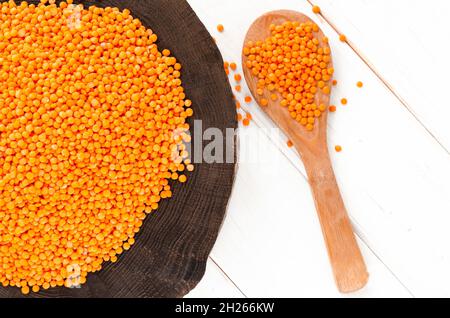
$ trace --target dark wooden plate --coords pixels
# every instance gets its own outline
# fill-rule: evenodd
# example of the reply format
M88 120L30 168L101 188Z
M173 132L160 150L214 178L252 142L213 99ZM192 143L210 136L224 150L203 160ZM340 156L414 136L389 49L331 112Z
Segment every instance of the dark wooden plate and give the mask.
M122 254L117 263L105 263L102 271L88 275L87 283L80 288L52 288L35 294L31 293L28 297L182 297L195 287L204 274L208 256L214 244L224 217L235 175L235 163L196 164L195 172L190 173L187 184L173 184L174 197L163 201L157 211L147 217L132 249ZM152 29L159 36L158 45L160 49L167 48L183 64L182 77L187 96L193 101L194 116L190 123L192 128L193 120L202 120L202 131L212 127L220 129L225 137L226 128L237 128L236 113L231 90L223 68L223 60L212 38L194 12L185 0L110 0L108 1L84 1L84 5L110 6L130 9L134 17L139 18L145 26ZM0 287L0 297L22 297L20 290L14 287ZM193 143L202 142L202 147L209 142L203 142L191 132ZM40 1L27 1L34 4Z

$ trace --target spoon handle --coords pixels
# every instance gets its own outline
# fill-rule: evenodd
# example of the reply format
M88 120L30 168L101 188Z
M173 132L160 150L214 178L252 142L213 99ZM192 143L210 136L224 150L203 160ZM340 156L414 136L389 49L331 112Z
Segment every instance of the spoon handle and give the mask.
M366 284L369 276L362 255L355 238L345 206L338 187L328 151L319 155L305 154L302 156L308 176L324 237L337 286L341 293L349 293L363 288Z

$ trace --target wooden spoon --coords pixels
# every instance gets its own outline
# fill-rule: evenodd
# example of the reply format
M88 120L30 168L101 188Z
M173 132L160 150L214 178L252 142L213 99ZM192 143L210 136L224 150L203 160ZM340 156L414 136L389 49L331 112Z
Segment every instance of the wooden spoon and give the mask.
M269 105L261 107L274 122L280 127L293 143L303 160L314 198L335 279L339 290L344 293L352 292L363 288L366 284L369 276L362 256L354 235L334 174L327 146L327 111L322 115L316 123L313 131L309 132L299 123L292 118L287 109L279 104L281 97L275 102L270 97L271 93L266 90L263 96L257 95L257 79L246 66L247 57L243 54L243 65L245 78L252 94L259 105L263 98L269 101ZM264 40L271 35L269 28L270 24L281 24L286 21L297 21L301 23L313 21L299 12L283 10L270 12L257 19L250 28L245 39L244 46L250 41ZM314 99L317 105L324 104L328 108L330 96L319 91ZM329 46L324 41L324 34L320 29L316 35L322 47ZM327 84L331 87L331 83Z

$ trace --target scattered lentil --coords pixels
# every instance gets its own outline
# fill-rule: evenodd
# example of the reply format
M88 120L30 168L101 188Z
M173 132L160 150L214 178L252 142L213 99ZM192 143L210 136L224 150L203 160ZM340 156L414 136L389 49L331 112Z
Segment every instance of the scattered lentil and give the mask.
M230 71L229 70L229 63L225 61L224 64L224 69L226 74L229 75Z

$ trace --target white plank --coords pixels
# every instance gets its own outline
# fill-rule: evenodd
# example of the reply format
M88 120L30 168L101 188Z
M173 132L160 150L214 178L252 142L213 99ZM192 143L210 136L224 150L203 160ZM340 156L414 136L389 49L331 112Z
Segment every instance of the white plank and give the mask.
M238 289L212 260L208 259L206 270L205 274L203 278L199 283L185 298L241 298L245 296Z
M344 145L344 152L338 156L333 153L333 160L344 197L358 233L370 247L406 286L414 294L419 296L450 295L449 285L450 275L447 270L450 264L450 252L447 245L450 237L445 225L449 224L450 203L447 197L450 192L450 168L448 155L423 128L348 46L337 41L337 34L321 19L314 17L326 33L330 35L339 85L332 96L335 103L344 95L351 103L330 118L331 145L338 143ZM190 0L191 4L217 40L223 54L229 60L239 61L241 44L247 28L257 16L272 9L289 8L310 13L311 6L304 2L282 0L278 1L249 0L245 1L211 1ZM284 180L286 189L296 189L295 194L291 191L286 200L281 200L282 196L270 195L266 192L244 196L241 192L236 192L235 207L239 214L245 214L254 203L262 212L271 206L288 221L288 225L299 225L298 215L299 203L293 199L310 200L308 189L297 186L297 179L266 177L266 184L280 188L280 180ZM236 228L241 230L243 236L253 235L257 236L275 224L273 219L266 225L254 230L252 218L229 220ZM279 257L288 250L281 243L286 242L284 222L270 238L277 238L266 252L269 256L274 254ZM227 250L227 243L236 233L222 234L218 245L224 257L214 256L228 274L229 267L222 264L232 255L233 249ZM266 127L273 126L254 104L249 107L258 124ZM231 276L238 285L245 283L246 271L239 272L238 263L229 264L235 271ZM304 170L293 152L283 149L299 172ZM255 180L244 188L256 187L260 192L262 180ZM224 24L226 31L221 35L214 30L218 22ZM285 176L286 169L292 171L285 165L276 165L279 175ZM356 80L363 80L367 86L362 90L355 89ZM286 139L273 136L275 143L281 148ZM315 267L311 269L323 277L325 268ZM279 293L290 293L281 287L288 282L279 281ZM255 239L252 249L265 248ZM314 216L313 206L305 206L305 211ZM303 293L314 294L314 288L309 286ZM312 244L309 232L309 239L295 243ZM371 283L380 283L372 274ZM259 170L248 167L259 173L273 168ZM258 287L259 292L269 291ZM276 148L266 147L277 153ZM291 266L292 274L298 275ZM275 205L270 205L269 197ZM265 204L258 203L263 198ZM238 179L243 178L240 171ZM267 265L270 269L278 267ZM316 245L320 235L314 241ZM326 295L325 289L319 289Z
M322 8L324 16L342 32L346 34L350 41L379 72L407 104L412 111L449 151L450 147L450 130L447 125L450 112L447 93L448 89L447 79L450 72L450 64L442 61L450 50L450 18L450 1L444 0L379 0L375 1L357 0L310 0Z
M254 124L240 132L240 162L236 181L226 219L215 247L211 255L248 297L341 297L335 286L324 243L308 184L302 175L265 135ZM367 247L363 242L359 241L372 277L367 288L350 296L367 297L392 296L404 297L410 295Z

